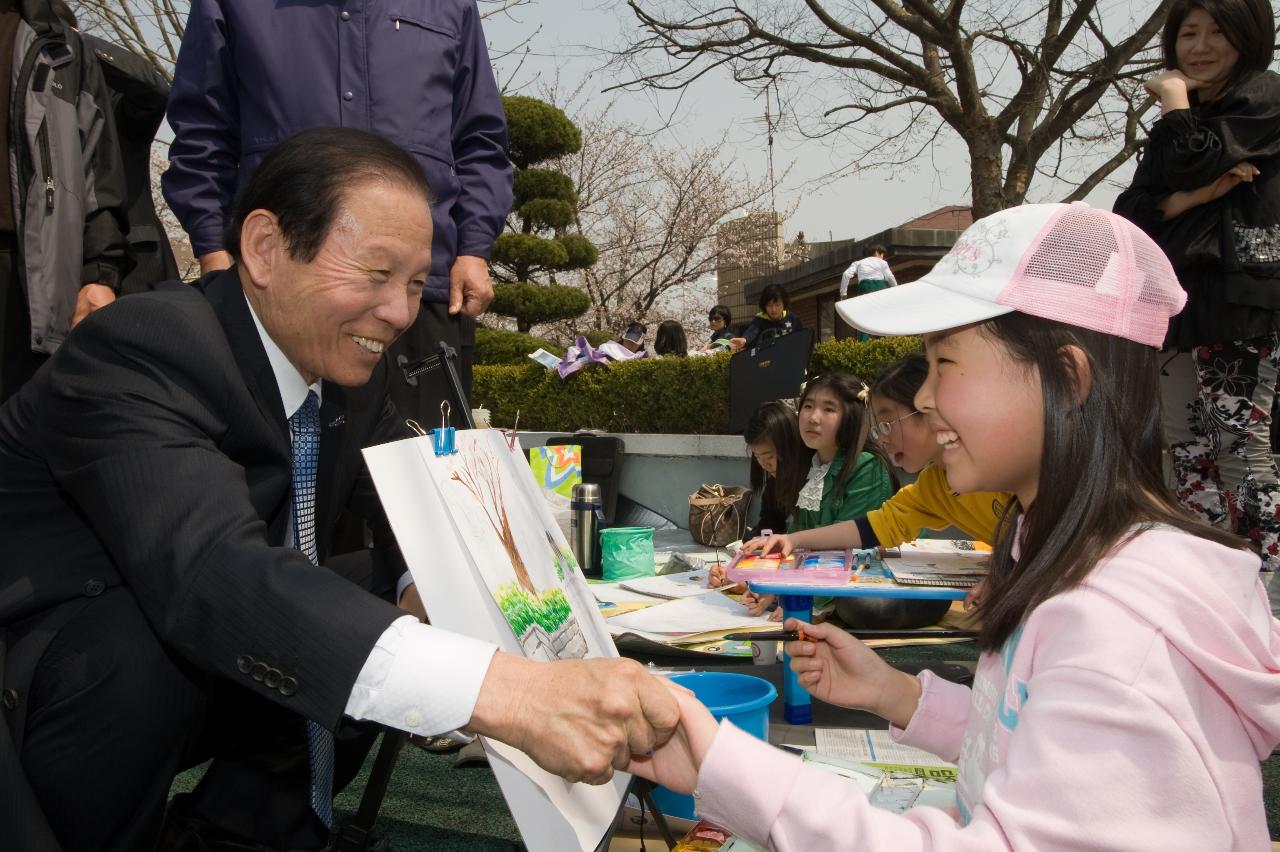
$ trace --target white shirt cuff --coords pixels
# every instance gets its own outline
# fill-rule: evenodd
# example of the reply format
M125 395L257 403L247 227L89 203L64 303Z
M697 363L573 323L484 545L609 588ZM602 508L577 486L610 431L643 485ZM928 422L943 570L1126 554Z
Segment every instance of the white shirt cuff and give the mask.
M470 721L479 692L496 649L495 645L421 623L413 616L407 615L394 621L380 637L359 674L346 707L346 714L354 719L369 720L412 733L431 736L462 728Z
M414 583L414 580L411 572L405 570L397 581L395 603L399 604L400 600L403 595L406 588Z

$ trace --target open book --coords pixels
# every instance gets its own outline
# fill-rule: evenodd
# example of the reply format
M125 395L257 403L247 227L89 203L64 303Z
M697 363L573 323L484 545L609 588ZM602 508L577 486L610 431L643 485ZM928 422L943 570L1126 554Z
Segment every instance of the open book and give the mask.
M961 547L921 547L926 542L914 542L901 547L898 557L891 551L883 563L895 582L901 585L961 588L970 588L977 585L988 572L990 553ZM951 545L971 543L946 542ZM936 544L932 541L926 540L931 546Z

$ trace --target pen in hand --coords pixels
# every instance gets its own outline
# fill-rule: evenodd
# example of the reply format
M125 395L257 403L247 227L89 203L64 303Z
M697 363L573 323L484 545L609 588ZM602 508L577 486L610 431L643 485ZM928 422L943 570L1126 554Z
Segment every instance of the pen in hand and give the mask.
M773 641L777 640L786 641L805 641L807 637L802 629L792 631L784 630L730 633L724 637L729 641Z

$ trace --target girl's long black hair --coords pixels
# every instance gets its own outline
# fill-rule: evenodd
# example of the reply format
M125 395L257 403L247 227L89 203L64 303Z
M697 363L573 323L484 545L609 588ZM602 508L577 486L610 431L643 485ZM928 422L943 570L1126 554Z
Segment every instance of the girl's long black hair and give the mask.
M787 402L777 400L763 403L751 415L744 429L743 437L748 445L767 443L773 446L778 468L771 487L767 488L768 475L752 455L751 462L751 484L754 491L762 496L762 512L772 510L784 518L794 511L798 495L806 480L814 451L806 446L801 439L796 412Z
M868 451L877 456L889 472L895 492L899 485L891 462L877 443L870 436L871 415L868 405L869 390L861 380L852 374L837 372L811 379L805 386L799 401L799 408L803 409L804 402L816 390L825 389L831 392L841 404L841 420L837 435L837 445L844 459L834 484L836 493L843 493L848 480L854 475L861 452Z
M1246 541L1198 520L1180 506L1166 484L1162 468L1164 440L1156 349L1106 334L1015 312L985 322L980 330L1005 347L1014 361L1028 369L1038 369L1044 401L1043 446L1038 492L1032 506L1025 509L1012 500L1001 522L981 610L983 625L977 642L982 650L997 651L1034 608L1047 599L1080 584L1106 555L1143 528L1162 523L1232 548L1247 549ZM1083 399L1068 347L1079 347L1089 364L1088 387ZM1022 518L1019 560L1012 558L1013 528L1020 513Z

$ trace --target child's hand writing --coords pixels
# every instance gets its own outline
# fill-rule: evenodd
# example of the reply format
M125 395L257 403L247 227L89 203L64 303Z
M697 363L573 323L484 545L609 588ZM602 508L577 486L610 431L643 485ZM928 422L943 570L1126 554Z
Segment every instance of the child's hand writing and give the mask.
M727 575L727 567L721 564L717 564L711 568L708 578L708 588L715 588L727 585L731 583Z
M920 695L919 681L914 677L892 668L873 651L844 630L830 624L808 624L789 618L784 626L788 630L804 630L805 640L785 643L785 651L790 657L790 667L796 672L799 683L818 699L841 706L869 710L901 727L906 727L915 711Z
M776 595L766 594L758 594L749 590L744 592L741 598L741 602L747 609L749 615L754 616L761 616L776 599ZM774 620L781 617L779 615Z

